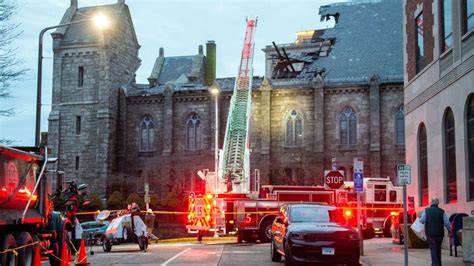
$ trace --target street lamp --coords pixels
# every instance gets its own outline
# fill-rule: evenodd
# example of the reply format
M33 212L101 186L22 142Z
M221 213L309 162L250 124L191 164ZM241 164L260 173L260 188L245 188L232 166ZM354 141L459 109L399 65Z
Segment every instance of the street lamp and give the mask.
M98 29L105 29L109 25L107 17L100 13L92 17L71 22L47 27L41 30L39 35L38 56L38 61L37 84L37 90L36 113L36 118L35 141L35 146L39 146L39 142L41 121L41 111L42 77L42 70L43 48L43 37L45 32L49 30L62 27L80 23L84 22L93 21L95 25Z
M217 198L218 192L218 185L219 181L218 174L218 166L219 138L219 97L220 91L218 87L213 85L210 89L211 94L213 94L215 98L215 127L216 125L215 132L215 169L214 167L215 173L215 182L214 191L215 195L214 200L218 199ZM217 229L217 225L216 221L217 221L216 213L215 213L214 214L214 222L215 228L214 233L214 237L218 237ZM214 207L214 213L215 209Z

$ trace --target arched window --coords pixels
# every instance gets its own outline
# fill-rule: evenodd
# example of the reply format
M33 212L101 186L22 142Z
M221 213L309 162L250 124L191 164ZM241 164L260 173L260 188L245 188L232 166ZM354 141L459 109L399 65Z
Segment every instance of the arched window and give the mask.
M453 114L452 109L448 108L445 113L443 126L444 124L444 167L445 172L444 174L445 178L446 194L446 203L457 203L457 186L456 177L457 179L456 170L456 162L455 139L455 123Z
M293 147L302 146L303 142L303 121L300 114L294 110L292 110L289 117L287 118L286 125L286 140L285 142L286 146Z
M145 115L141 121L140 126L140 150L143 151L149 151L154 150L154 124L151 117L149 115Z
M421 123L418 129L418 158L419 190L419 202L420 206L427 206L429 198L428 195L428 163L427 142L427 138L426 129L423 123Z
M467 104L466 120L467 138L466 137L467 143L467 150L468 154L466 160L467 160L468 170L468 198L470 201L474 201L474 94L471 94Z
M403 145L405 144L405 129L404 112L404 108L402 104L398 109L395 115L395 120L396 140L396 144Z
M355 113L351 107L346 107L342 112L340 115L340 144L345 145L355 145L357 142L357 118Z
M186 136L186 149L191 150L197 150L201 149L202 129L200 120L198 115L194 113L189 116L189 117L186 123L186 129L187 127Z

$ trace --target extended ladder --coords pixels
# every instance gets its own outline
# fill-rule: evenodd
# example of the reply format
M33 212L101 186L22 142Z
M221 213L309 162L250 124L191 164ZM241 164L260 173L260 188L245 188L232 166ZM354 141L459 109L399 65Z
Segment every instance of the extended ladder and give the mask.
M231 99L222 154L219 164L219 177L227 182L228 192L233 192L242 193L249 192L250 176L250 167L249 158L250 154L249 145L249 123L251 108L251 92L253 73L252 65L253 61L254 39L254 34L257 22L257 19L247 19L246 32L238 75L235 82L233 95Z

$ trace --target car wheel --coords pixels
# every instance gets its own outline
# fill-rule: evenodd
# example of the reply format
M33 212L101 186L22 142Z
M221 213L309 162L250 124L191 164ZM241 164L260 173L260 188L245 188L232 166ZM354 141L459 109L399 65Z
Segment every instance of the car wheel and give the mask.
M276 249L276 245L275 247L274 241L275 240L271 239L271 245L270 243L271 251L271 260L274 262L280 262L281 260L281 255Z
M291 266L295 265L295 262L294 262L288 245L286 241L284 244L285 263L285 266Z
M148 245L148 238L144 236L140 236L138 239L138 242L140 250L144 251L146 252Z
M271 233L272 223L273 223L271 219L266 219L261 225L259 232L259 238L262 243L265 243L270 242L271 238Z
M104 236L102 240L102 245L104 252L110 252L112 247L110 240L106 239L108 238Z

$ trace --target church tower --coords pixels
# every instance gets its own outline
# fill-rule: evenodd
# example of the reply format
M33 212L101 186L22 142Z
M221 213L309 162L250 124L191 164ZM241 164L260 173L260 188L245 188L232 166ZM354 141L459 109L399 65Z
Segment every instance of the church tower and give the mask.
M136 37L129 9L123 0L119 0L116 4L78 8L78 0L72 0L70 5L59 24L71 24L60 28L52 33L54 56L53 71L52 108L49 118L49 144L54 156L59 158L57 169L65 172L68 180L75 180L89 185L89 191L97 193L101 198L105 197L108 180L114 172L117 166L117 133L118 124L124 112L123 101L123 86L133 81L135 73L140 64L138 53L140 47ZM92 19L96 16L103 16L108 23L99 29Z

